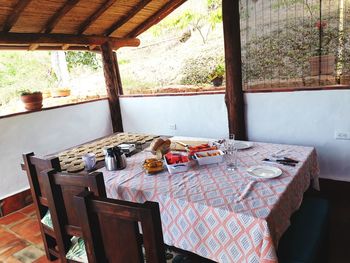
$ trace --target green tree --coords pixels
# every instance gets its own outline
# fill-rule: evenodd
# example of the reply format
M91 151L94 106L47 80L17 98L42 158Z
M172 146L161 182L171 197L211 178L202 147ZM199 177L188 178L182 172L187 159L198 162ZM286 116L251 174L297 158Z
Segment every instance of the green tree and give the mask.
M99 59L97 58L97 54L93 52L77 51L67 51L66 54L66 59L69 71L70 70L77 66L86 66L92 69L96 70L101 67L101 64Z
M175 30L179 31L180 30L182 31L186 29L186 33L189 31L197 31L200 35L204 44L206 43L209 35L211 31L215 29L217 24L222 22L222 5L221 0L207 0L206 5L205 12L200 12L190 9L184 10L181 14L177 16L172 18L166 19L152 29L153 35L159 35L163 32L171 31Z

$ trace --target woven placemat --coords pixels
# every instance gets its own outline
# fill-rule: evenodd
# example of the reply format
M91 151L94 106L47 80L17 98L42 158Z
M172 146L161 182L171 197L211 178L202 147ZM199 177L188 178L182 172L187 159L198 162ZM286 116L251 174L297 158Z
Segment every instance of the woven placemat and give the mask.
M81 171L85 168L82 156L88 153L94 153L96 157L97 162L105 160L104 159L103 147L112 147L117 146L124 143L128 143L135 144L141 146L147 142L151 141L155 138L159 137L159 135L140 134L128 133L118 133L90 143L87 143L59 153L57 155L59 158L62 171L67 171L72 173Z

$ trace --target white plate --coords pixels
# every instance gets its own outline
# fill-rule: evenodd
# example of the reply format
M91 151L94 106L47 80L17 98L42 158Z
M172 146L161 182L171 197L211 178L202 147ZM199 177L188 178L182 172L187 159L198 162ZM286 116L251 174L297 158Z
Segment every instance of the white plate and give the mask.
M235 141L234 145L237 150L242 150L250 148L253 146L253 142L241 141Z
M261 178L274 178L278 177L282 174L282 170L276 167L272 166L262 165L257 165L259 166L254 166L250 167L247 169L248 173L254 176Z

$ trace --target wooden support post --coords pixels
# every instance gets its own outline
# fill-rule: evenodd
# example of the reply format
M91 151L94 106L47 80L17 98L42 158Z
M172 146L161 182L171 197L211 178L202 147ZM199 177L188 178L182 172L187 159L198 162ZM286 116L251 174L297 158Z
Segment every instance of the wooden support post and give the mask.
M228 113L229 132L234 133L237 139L246 140L245 113L244 97L242 87L242 74L241 51L240 25L239 6L239 0L222 0L223 18L225 53L226 75L226 86L225 101Z
M104 73L107 91L109 104L111 115L113 130L115 132L122 132L123 130L122 120L121 113L119 97L120 92L122 89L116 55L113 51L111 43L107 42L101 46Z

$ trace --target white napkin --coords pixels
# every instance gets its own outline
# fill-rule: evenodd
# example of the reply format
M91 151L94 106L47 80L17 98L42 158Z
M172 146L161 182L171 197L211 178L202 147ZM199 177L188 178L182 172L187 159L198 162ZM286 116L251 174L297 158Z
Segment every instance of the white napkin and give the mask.
M236 199L235 197L234 202L241 202L253 189L254 184L258 182L256 181L250 181L245 187L243 191L241 193L237 194L236 195Z

